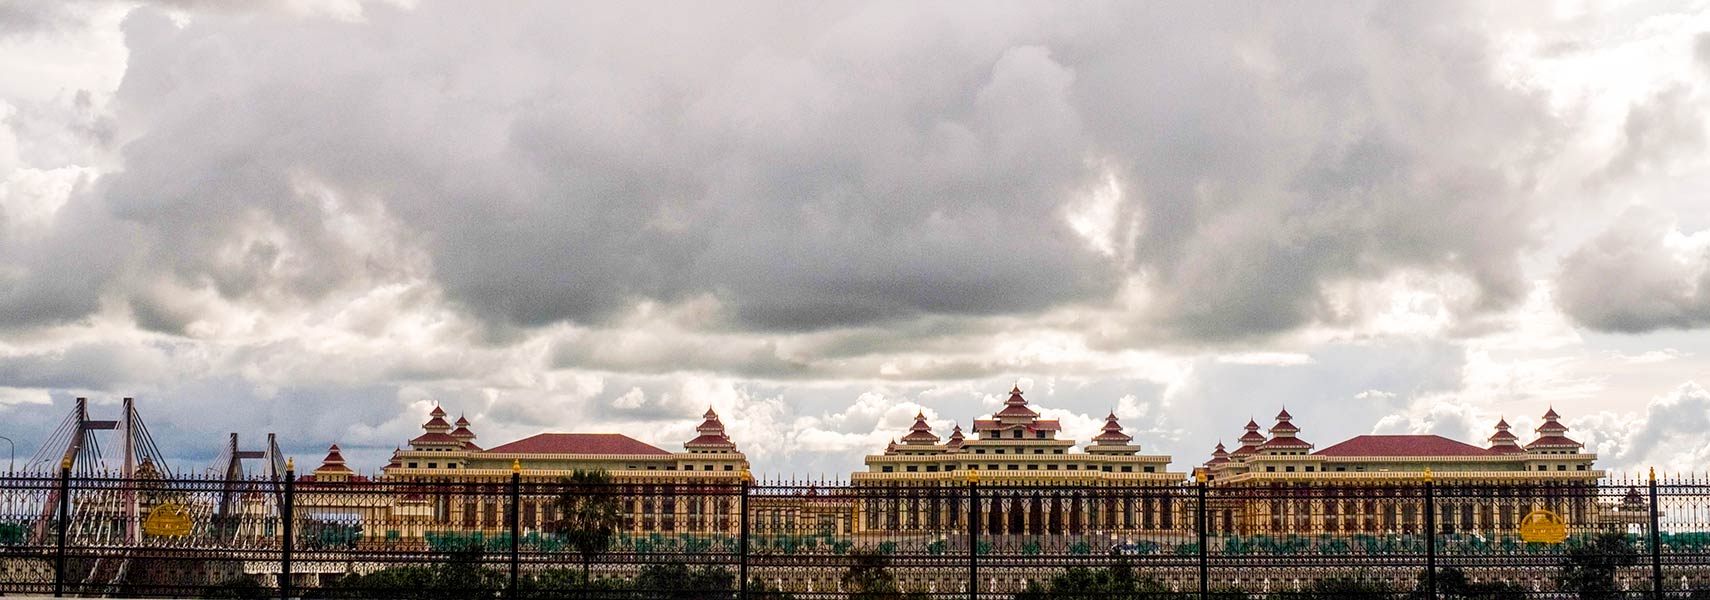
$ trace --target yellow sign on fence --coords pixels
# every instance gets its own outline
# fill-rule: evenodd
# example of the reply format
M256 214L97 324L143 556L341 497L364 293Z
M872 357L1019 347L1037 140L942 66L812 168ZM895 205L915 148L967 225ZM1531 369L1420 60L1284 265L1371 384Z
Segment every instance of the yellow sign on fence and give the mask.
M157 506L151 510L142 525L144 533L149 535L177 537L189 535L194 527L188 509L176 503L165 503Z
M1520 536L1523 541L1529 543L1538 543L1557 544L1561 543L1566 539L1567 533L1566 522L1561 516L1549 510L1537 509L1525 515L1520 524Z

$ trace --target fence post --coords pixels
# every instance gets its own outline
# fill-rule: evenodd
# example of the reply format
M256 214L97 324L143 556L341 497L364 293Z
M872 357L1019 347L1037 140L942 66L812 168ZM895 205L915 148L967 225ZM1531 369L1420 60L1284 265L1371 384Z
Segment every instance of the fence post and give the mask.
M520 520L520 487L521 471L520 460L513 459L510 482L508 490L509 499L507 514L508 527L510 531L509 550L509 573L506 597L513 600L517 597L517 593L520 568L520 543L521 531L519 526Z
M1430 469L1426 468L1424 474L1424 493L1426 557L1426 575L1425 579L1427 598L1434 600L1437 596L1436 575L1436 541L1437 531L1433 476Z
M977 488L977 478L976 471L970 469L968 479L968 489L969 507L967 511L968 527L968 596L970 600L977 600L979 585L977 572L978 550L978 538L981 516Z
M292 596L291 582L292 566L292 556L294 549L294 482L296 478L293 459L287 458L281 512L281 572L279 581L280 599L290 600Z
M1209 597L1208 564L1208 513L1206 505L1207 497L1207 475L1203 471L1197 474L1197 500L1196 509L1197 515L1198 541L1197 556L1199 572L1199 585L1200 599L1204 600Z
M1649 471L1649 507L1650 545L1653 591L1653 598L1659 600L1663 599L1663 580L1660 550L1660 526L1658 500L1658 486L1654 466Z
M71 460L68 456L61 464L57 512L56 534L55 574L53 596L62 597L64 592L66 565L66 549L67 531L70 514L70 488Z
M739 596L742 600L746 600L748 596L749 578L748 574L750 525L749 516L748 500L752 476L746 469L742 472L738 507L740 512L739 525L739 580L738 584Z

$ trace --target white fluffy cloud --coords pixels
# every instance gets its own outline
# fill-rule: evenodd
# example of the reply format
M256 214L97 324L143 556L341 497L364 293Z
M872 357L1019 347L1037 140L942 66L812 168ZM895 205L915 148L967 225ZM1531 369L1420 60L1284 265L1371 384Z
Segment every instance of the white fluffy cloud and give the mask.
M256 4L55 2L0 4L0 410L26 429L76 396L138 395L187 461L202 457L222 432L277 430L300 452L343 441L354 459L371 461L411 434L434 401L470 415L487 443L550 429L616 429L667 447L688 438L701 410L715 406L762 469L845 472L924 412L940 434L993 408L1014 381L1081 440L1113 409L1144 445L1190 463L1245 420L1287 404L1320 443L1376 427L1472 434L1492 415L1560 401L1592 414L1692 379L1710 349L1690 340L1587 338L1580 331L1652 332L1710 326L1702 190L1706 16L1665 7L1584 5L1585 13L1446 2L1325 7L842 3L674 7L669 18L623 6L528 2L498 13L439 3L286 0ZM1620 461L1652 451L1609 449Z

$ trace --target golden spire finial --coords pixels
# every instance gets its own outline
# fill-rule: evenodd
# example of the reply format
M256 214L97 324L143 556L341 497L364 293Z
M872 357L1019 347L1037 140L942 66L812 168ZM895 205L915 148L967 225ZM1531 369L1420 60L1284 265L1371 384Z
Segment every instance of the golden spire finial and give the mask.
M67 470L71 469L73 462L72 458L68 456L63 459L61 464L61 468Z
M511 466L511 472L514 474L520 474L522 470L520 463L520 459L513 459L513 463Z
M294 457L287 457L286 466L286 470L290 471L294 469Z
M1204 470L1195 469L1196 482L1201 483L1207 483L1207 476Z
M968 469L967 474L967 479L968 483L978 483L978 473L977 469Z
M1653 482L1656 481L1656 472L1654 466L1649 468L1649 480Z
M1424 481L1428 483L1433 481L1433 477L1432 470L1427 466L1424 471Z

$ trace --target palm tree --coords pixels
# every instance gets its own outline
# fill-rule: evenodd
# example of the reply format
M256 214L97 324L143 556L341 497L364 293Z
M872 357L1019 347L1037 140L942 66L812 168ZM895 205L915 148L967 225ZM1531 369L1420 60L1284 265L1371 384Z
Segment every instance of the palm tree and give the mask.
M562 481L563 487L557 500L563 517L555 523L555 528L565 541L581 555L584 582L588 579L590 562L593 556L610 548L614 542L621 519L618 491L607 472L600 470L586 472L578 470Z

